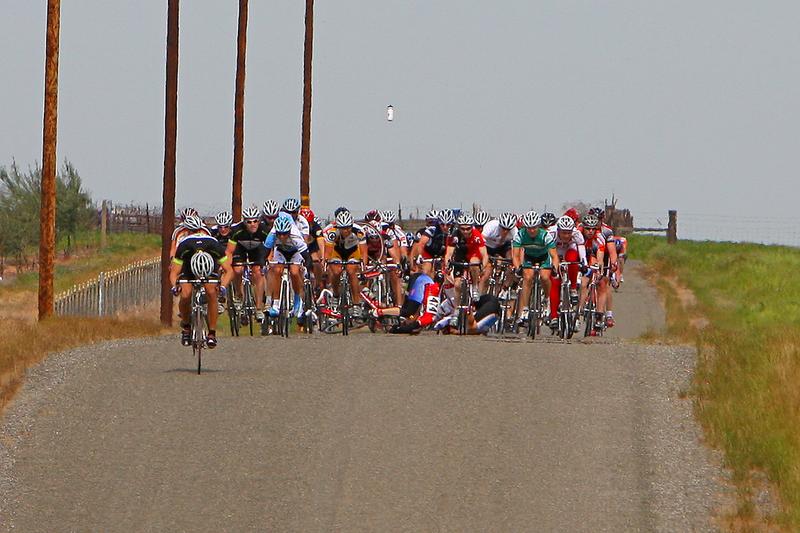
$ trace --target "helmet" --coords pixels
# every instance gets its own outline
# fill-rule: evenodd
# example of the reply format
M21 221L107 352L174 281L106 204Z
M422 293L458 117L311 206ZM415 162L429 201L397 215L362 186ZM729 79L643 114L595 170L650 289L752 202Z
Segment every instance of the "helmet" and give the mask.
M600 222L597 216L592 214L585 214L582 219L583 226L586 228L593 229L599 226Z
M523 216L522 221L523 226L527 228L534 228L539 226L541 221L541 217L535 210L529 211Z
M414 242L414 235L410 232L406 232L406 238L409 245Z
M474 221L475 225L479 226L483 226L490 220L489 214L483 211L480 211L475 214Z
M309 223L313 222L315 217L313 212L310 208L306 207L300 209L299 214L305 218Z
M456 223L459 225L473 225L474 223L474 218L470 214L462 212L458 217Z
M278 203L271 199L264 202L263 207L263 212L264 216L269 217L276 217L280 211Z
M578 212L575 208L569 208L564 214L565 216L569 216L571 218L577 223L580 218L580 216Z
M551 226L555 224L557 220L556 216L550 212L546 212L541 215L541 222L542 226L547 227Z
M597 207L593 207L588 210L588 214L596 215L595 216L599 219L597 220L602 220L605 214L605 210L603 208Z
M190 268L195 277L199 279L204 279L209 277L214 270L215 262L212 256L208 252L201 250L193 255L190 260Z
M431 221L436 219L439 217L439 213L436 209L432 209L427 212L425 218L427 221Z
M558 230L571 231L575 229L575 223L573 219L568 216L564 215L558 219L557 224Z
M198 211L194 208L190 207L186 207L188 208L183 209L180 215L181 221L185 221L188 216L199 216Z
M288 217L283 216L277 218L274 225L275 232L279 234L283 234L288 233L291 231L293 223Z
M506 229L511 230L516 226L517 220L517 216L513 213L509 212L505 212L500 216L499 223L500 227Z
M298 211L300 207L300 201L295 198L288 198L283 202L282 209L283 211L292 213Z
M344 211L348 211L349 210L345 207L341 206L334 211L334 217L339 215L340 213Z
M441 224L452 224L455 218L452 209L443 209L439 214L439 219Z
M370 221L376 221L380 222L381 220L381 216L379 211L373 209L373 210L368 211L365 216L365 220Z
M189 215L184 218L183 224L187 229L195 231L199 230L204 226L202 219L195 215Z
M260 214L258 208L255 206L251 206L242 210L242 219L258 219Z
M335 218L335 227L340 228L348 228L353 226L354 221L352 216L350 212L345 210L338 213Z
M384 223L391 224L395 223L397 218L395 213L391 210L387 210L382 212L381 217Z
M222 211L216 215L215 219L216 223L220 226L230 226L233 222L231 213L227 211Z

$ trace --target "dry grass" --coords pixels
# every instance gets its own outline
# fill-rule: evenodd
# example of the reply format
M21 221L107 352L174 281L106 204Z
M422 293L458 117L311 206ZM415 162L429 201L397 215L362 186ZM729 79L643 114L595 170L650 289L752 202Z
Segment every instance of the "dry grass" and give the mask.
M633 236L631 250L635 256L644 260L657 275L657 283L666 301L669 339L695 344L699 350L696 377L690 394L695 404L695 411L705 430L709 442L725 451L727 466L732 470L738 491L738 508L728 519L727 526L733 531L800 530L800 368L800 290L794 281L800 264L800 250L747 244L682 242L670 247L662 239ZM681 293L688 288L694 297Z
M22 383L25 371L45 358L48 354L55 353L76 347L111 339L139 337L159 334L162 328L154 313L151 318L104 318L64 317L54 318L38 323L33 323L23 320L4 321L6 332L0 340L0 412L6 406Z

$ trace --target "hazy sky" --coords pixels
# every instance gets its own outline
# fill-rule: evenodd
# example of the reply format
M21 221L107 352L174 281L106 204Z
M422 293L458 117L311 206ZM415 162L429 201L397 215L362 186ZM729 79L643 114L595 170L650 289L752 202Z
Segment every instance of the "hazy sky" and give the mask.
M598 200L616 192L625 206L656 213L672 207L687 213L768 212L778 217L795 211L800 151L800 1L633 1L316 0L312 161L312 205L325 213L341 203L359 209L373 206L480 203L491 209L554 206L573 199ZM160 203L162 173L166 0L65 0L62 4L58 155L74 162L96 199ZM177 204L224 207L230 199L237 2L233 0L183 0L181 7ZM246 103L245 204L298 194L304 1L300 0L250 0ZM46 1L0 0L0 72L0 164L40 161ZM395 105L395 122L386 123L386 105Z

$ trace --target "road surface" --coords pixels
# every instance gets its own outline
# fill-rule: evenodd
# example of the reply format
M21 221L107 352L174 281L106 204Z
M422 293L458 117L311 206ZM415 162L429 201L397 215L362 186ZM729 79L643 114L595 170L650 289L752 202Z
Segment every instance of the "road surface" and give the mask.
M106 343L54 356L31 372L25 386L4 416L0 444L0 530L13 531L662 531L715 530L711 516L722 489L713 456L702 446L689 401L680 398L690 378L695 353L684 347L654 346L623 340L660 325L664 318L653 291L632 269L615 301L618 326L609 337L589 343L527 342L422 335L413 337L362 334L282 339L221 338L220 347L206 357L206 373L196 376L190 349L179 347L176 337Z

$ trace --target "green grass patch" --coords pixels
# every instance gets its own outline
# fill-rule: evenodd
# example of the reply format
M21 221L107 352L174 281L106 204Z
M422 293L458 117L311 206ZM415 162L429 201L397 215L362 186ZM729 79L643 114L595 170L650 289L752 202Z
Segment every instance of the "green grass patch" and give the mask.
M724 449L729 467L733 470L735 479L745 484L754 469L763 470L779 490L784 508L780 521L793 530L800 530L800 286L797 282L797 273L800 269L800 249L750 244L682 241L669 246L664 238L633 235L629 238L631 258L642 260L660 274L659 284L666 297L669 319L668 332L697 343L699 354L697 372L692 392L698 416L713 444ZM697 298L687 310L670 280L677 277ZM709 319L707 326L700 328L691 326L694 313ZM750 502L742 500L740 514L744 514Z
M132 262L160 255L161 235L138 233L113 233L108 235L107 247L100 250L100 239L99 230L78 235L74 242L69 256L64 255L65 242L59 242L54 279L55 293L61 292L76 284L93 279L102 271L112 271L126 266ZM21 273L11 282L0 288L0 298L4 291L27 291L36 290L38 283L38 271Z

